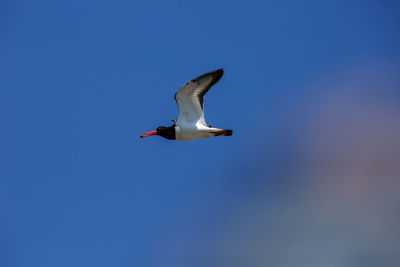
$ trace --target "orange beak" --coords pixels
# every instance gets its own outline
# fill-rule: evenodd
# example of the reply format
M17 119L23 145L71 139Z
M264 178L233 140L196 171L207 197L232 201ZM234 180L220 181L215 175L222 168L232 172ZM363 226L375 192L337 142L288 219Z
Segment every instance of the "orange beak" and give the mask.
M140 134L140 138L146 137L154 135L158 134L157 133L157 131L151 131L149 132L148 132Z

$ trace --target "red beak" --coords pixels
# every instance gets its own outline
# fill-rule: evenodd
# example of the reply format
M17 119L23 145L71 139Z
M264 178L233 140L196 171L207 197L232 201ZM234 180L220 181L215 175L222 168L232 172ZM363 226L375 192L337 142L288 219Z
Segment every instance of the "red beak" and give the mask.
M151 131L149 132L148 132L140 134L140 138L146 137L154 135L158 134L157 133L157 131Z

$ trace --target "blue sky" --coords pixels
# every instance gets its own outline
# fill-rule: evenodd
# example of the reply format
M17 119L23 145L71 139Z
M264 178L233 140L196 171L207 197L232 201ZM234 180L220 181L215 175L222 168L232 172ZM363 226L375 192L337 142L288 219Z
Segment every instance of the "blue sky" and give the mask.
M249 266L248 258L235 259L236 253L217 253L216 243L225 248L224 241L243 230L241 223L236 230L231 222L259 213L243 203L266 201L265 214L280 213L282 200L298 185L303 183L298 174L302 157L295 152L304 147L304 137L318 131L319 119L307 119L306 114L316 115L310 106L319 104L336 92L345 92L349 110L365 98L382 102L366 102L366 111L398 101L400 55L399 4L395 1L175 1L1 1L0 6L0 176L0 228L0 266L198 266ZM176 90L187 81L201 74L224 67L225 75L205 97L206 121L215 127L234 129L234 135L191 142L173 142L157 137L139 139L139 134L161 125L169 126L177 111L173 97ZM354 113L336 113L341 108L328 111L342 120ZM239 236L233 240L243 245L246 241ZM268 222L277 217L265 215ZM393 114L400 115L393 104ZM346 88L353 92L348 99Z

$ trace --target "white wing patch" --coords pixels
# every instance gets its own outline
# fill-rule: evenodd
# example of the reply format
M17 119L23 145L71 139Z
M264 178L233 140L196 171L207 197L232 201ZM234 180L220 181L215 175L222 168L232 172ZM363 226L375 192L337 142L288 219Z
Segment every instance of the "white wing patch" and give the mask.
M203 106L203 97L207 92L215 83L219 81L223 74L223 70L221 69L215 71L204 74L191 81L186 83L183 87L181 87L175 95L175 99L178 105L179 113L176 124L179 125L195 125L199 123L205 126L208 126L206 122L205 122Z

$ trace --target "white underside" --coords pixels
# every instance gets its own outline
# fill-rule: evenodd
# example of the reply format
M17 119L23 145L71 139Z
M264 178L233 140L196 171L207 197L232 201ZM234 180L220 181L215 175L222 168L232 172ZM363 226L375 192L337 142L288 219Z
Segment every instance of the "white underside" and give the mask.
M175 127L176 140L183 141L188 141L202 139L211 137L215 136L215 133L221 131L221 129L208 127L200 123L195 124L191 124L187 123L189 124L177 125Z
M178 105L179 112L178 117L175 121L175 134L176 140L187 141L207 138L215 136L216 133L221 133L223 130L216 128L208 127L205 120L203 107L199 100L204 96L199 97L204 91L209 89L210 84L212 84L216 74L215 72L212 72L207 75L203 75L199 81L198 78L187 83L179 89L175 96L175 99Z

